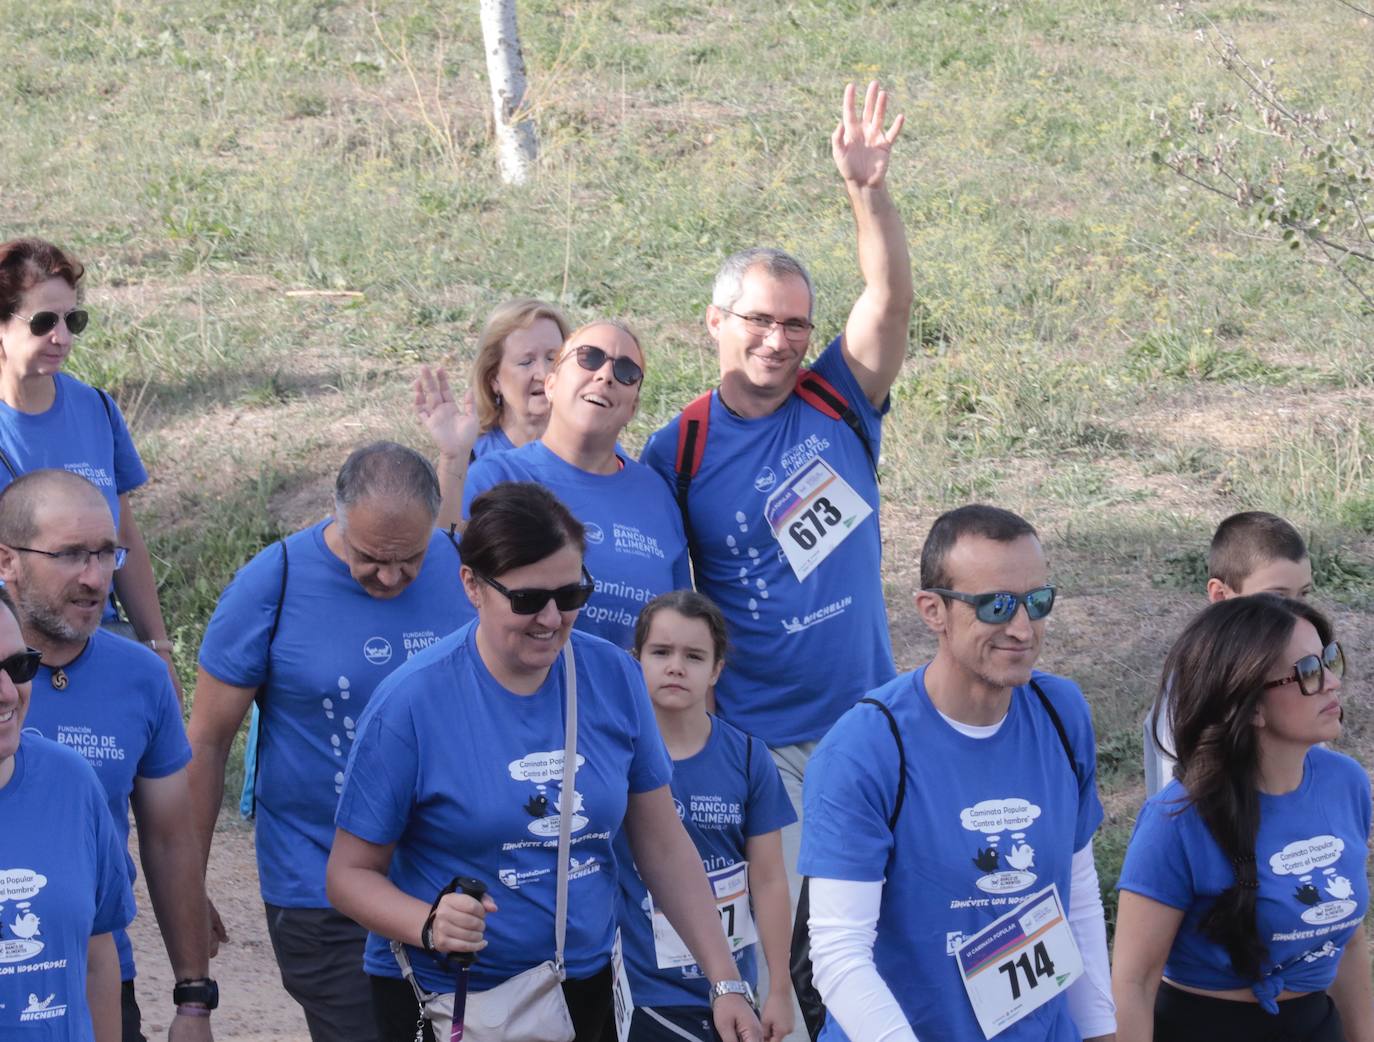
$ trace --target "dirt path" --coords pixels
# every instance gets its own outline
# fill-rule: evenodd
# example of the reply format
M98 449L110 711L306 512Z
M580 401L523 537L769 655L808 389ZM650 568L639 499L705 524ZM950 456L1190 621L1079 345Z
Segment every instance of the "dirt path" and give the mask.
M211 975L218 980L222 1003L212 1019L216 1042L310 1042L301 1009L283 990L269 941L259 892L252 829L232 822L219 827L210 861L208 887L232 940L211 963ZM138 964L137 989L143 1014L144 1034L153 1042L165 1039L172 1011L170 996L174 981L142 878L135 887L139 913L130 931ZM137 860L136 835L131 838Z

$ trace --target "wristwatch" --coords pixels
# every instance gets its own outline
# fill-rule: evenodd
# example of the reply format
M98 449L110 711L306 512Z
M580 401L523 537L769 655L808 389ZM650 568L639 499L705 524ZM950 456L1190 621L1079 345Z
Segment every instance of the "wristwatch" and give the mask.
M219 1003L219 994L217 982L209 978L178 980L173 988L173 1003L178 1006L185 1004L202 1004L209 1010L215 1010Z
M752 988L747 981L737 979L717 981L710 989L710 1001L713 1006L715 1001L725 995L734 994L742 995L753 1008L757 1009L757 1002Z

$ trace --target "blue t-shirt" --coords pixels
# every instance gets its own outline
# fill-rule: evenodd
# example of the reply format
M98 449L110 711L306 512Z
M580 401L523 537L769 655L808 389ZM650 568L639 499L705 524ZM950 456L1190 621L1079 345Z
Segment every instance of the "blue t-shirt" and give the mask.
M117 529L120 518L118 497L146 483L148 476L118 406L106 395L63 372L54 375L55 393L54 403L42 414L26 414L0 401L0 448L11 464L0 463L0 491L9 485L17 475L45 468L65 469L88 479L101 491L109 504Z
M1029 686L1014 688L1007 715L994 735L980 739L958 732L938 712L925 690L924 667L899 677L870 695L891 708L903 738L906 763L906 791L894 834L888 826L897 793L899 753L886 719L876 707L861 704L848 711L820 744L806 771L800 872L808 876L862 882L884 881L873 960L919 1039L983 1039L954 959L955 940L971 937L1026 898L1053 883L1067 912L1072 856L1088 844L1104 815L1096 790L1095 744L1089 708L1076 684L1039 671L1033 676L1060 716L1078 767L1075 774L1049 713ZM1080 1042L1062 996L1037 1009L996 1036L1000 1042ZM831 1042L846 1037L831 1017L821 1037Z
M512 450L516 448L502 428L494 427L488 431L480 435L476 440L471 451L471 459L476 460L493 453Z
M287 584L282 596L282 544L271 544L241 569L222 594L200 648L200 665L213 677L236 687L263 687L257 790L256 848L262 896L267 903L287 907L328 908L324 873L334 833L333 816L357 722L378 683L404 662L472 618L474 613L461 585L457 551L446 533L434 531L419 576L394 599L373 598L353 579L347 566L324 543L327 520L287 537ZM269 633L280 602L280 622L269 650Z
M1177 780L1172 782L1142 806L1117 886L1185 912L1163 972L1170 980L1209 991L1254 987L1257 995L1276 996L1284 987L1300 993L1326 990L1334 980L1344 946L1363 918L1369 902L1365 868L1371 821L1370 780L1364 769L1351 758L1318 746L1308 751L1300 788L1284 795L1260 794L1260 821L1255 847L1258 888L1255 914L1260 938L1269 951L1262 968L1267 982L1259 984L1235 974L1225 949L1202 934L1199 924L1221 893L1235 883L1234 869Z
M486 881L500 910L486 917L486 946L471 971L471 988L483 991L553 956L556 868L560 809L570 803L572 814L565 961L571 978L586 978L607 966L615 930L616 870L611 840L621 827L629 795L666 786L672 770L637 663L604 640L573 631L578 698L576 792L561 793L565 716L565 673L561 657L540 689L528 697L510 693L493 678L476 649L475 623L458 631L401 669L379 687L359 725L337 813L337 826L369 842L396 845L387 875L399 889L428 903L458 874ZM364 964L368 974L397 978L401 975L385 939L369 935ZM420 981L431 990L452 991L453 977L419 949L408 950Z
M727 869L746 860L746 840L793 824L797 819L767 747L713 716L711 732L703 749L689 758L674 761L671 789L680 817L708 872ZM635 868L627 836L622 832L616 839L616 856L620 868L619 919L622 929L623 954L635 1006L709 1006L709 984L698 965L658 969L652 923L652 908L648 892ZM734 953L741 979L757 984L756 945L749 945Z
M471 466L464 489L463 516L467 519L473 498L502 481L532 481L553 492L586 527L586 567L595 580L596 591L574 624L582 631L600 636L627 650L633 646L634 627L642 606L656 595L691 586L691 572L681 518L670 491L654 473L640 463L623 457L624 467L612 475L591 474L568 463L537 441L512 451L484 457Z
M688 525L697 588L720 606L729 624L732 654L715 689L720 715L774 747L818 739L861 695L893 678L895 671L883 594L878 484L865 444L843 421L829 418L794 394L770 416L746 420L725 409L717 392L712 395L705 453L688 493ZM873 510L804 581L797 581L763 513L769 497L789 477L819 455ZM876 457L880 448L882 410L873 408L851 373L836 338L820 355L812 368L846 398L858 418ZM651 437L641 457L673 487L680 415Z
M134 916L134 904L122 848L100 786L83 757L39 736L25 733L15 755L15 771L0 793L0 836L4 837L0 871L0 1038L49 1042L90 1042L94 1037L86 993L87 947L92 935L124 930Z
M130 882L137 876L134 863L128 853L130 796L137 778L160 779L181 770L192 759L179 704L164 661L144 646L98 628L77 658L62 668L68 683L62 691L52 687L53 670L42 666L33 680L31 704L25 720L25 730L77 750L96 769L118 837L122 844ZM115 934L123 980L132 980L136 973L131 943L125 930Z

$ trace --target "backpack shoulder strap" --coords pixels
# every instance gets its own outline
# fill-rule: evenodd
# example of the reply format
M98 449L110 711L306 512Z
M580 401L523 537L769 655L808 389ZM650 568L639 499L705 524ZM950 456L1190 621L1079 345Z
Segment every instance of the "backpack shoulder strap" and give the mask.
M461 576L461 553L459 545L459 541L456 532L457 522L453 522L445 531L445 533L454 550L459 566Z
M872 705L878 708L885 717L896 744L899 757L899 776L894 807L888 822L889 829L894 832L899 815L904 802L906 783L906 761L904 747L896 720L889 708L878 700L866 697L859 700L860 703Z
M99 388L95 389L101 400L107 415L107 419L113 432L114 427L113 404L111 398L107 392Z
M1078 765L1062 719L1050 700L1036 680L1032 678L1029 683L1031 687L1049 716L1059 738L1069 765L1079 783L1081 784Z
M687 493L691 482L700 468L704 454L708 429L712 392L708 391L694 399L683 409L680 417L675 465L677 502L685 520L687 513Z
M262 712L265 702L266 691L269 685L271 669L271 650L280 624L287 584L289 569L289 561L286 540L278 540L282 551L282 566L279 593L273 616L273 621L268 633L267 650L267 664L264 677L254 696L259 713L257 725L257 740L253 758L253 777L248 808L244 816L248 818L255 818L257 781L260 769L265 716Z
M842 421L859 437L876 475L877 471L877 461L873 448L857 414L844 397L825 379L810 369L802 369L799 373L796 388L797 395L806 403L828 417Z
M282 551L282 567L278 600L274 612L273 622L268 635L268 646L269 652L280 624L287 584L289 569L289 558L285 539L278 541Z

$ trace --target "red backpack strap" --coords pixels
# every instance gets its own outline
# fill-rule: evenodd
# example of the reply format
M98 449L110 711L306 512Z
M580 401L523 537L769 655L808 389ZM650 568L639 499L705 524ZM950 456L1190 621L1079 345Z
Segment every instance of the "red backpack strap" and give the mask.
M806 403L828 417L843 421L859 438L864 447L876 475L877 471L877 460L871 444L858 416L845 398L827 381L812 370L803 368L799 373L795 390L798 396Z
M675 466L677 500L685 521L687 514L687 492L691 482L700 468L704 454L708 429L712 392L708 391L690 402L683 410L680 418Z

